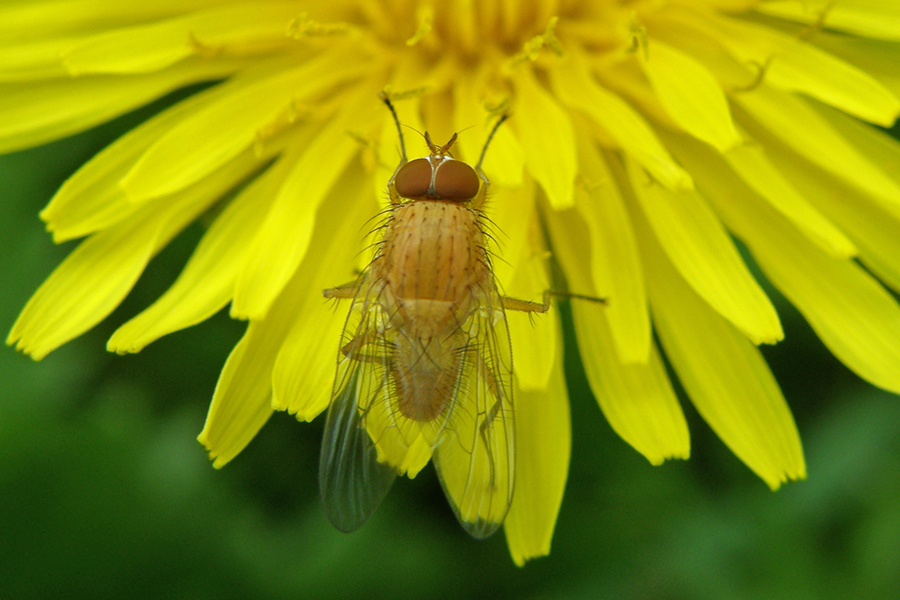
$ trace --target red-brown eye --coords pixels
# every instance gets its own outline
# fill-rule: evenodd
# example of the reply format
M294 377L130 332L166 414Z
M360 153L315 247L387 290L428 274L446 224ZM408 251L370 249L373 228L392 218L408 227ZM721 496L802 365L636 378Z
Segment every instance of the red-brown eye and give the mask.
M394 181L397 193L402 197L407 198L416 198L426 196L430 188L432 176L432 167L430 162L425 158L419 158L411 161L402 166L396 176Z
M472 199L478 194L480 182L474 169L466 163L455 160L447 160L440 165L435 176L434 191L436 197L444 200L461 201Z

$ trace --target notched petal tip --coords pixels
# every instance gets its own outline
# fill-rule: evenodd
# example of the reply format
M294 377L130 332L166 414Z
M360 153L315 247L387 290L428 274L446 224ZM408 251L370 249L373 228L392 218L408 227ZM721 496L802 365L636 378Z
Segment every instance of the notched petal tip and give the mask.
M37 351L33 345L29 345L22 339L10 333L9 337L6 340L6 346L13 346L16 351L31 359L36 362L41 360L52 350L41 351Z
M46 338L42 335L43 331L39 326L41 319L26 314L29 305L26 305L7 337L6 345L15 347L16 351L30 358L36 362L41 360L64 343L55 341L47 344Z
M106 345L106 351L120 355L135 354L141 351L146 346L138 346L131 344L124 344L117 336L115 332Z
M653 466L657 467L662 465L671 460L686 460L690 458L690 447L685 447L685 448L670 452L666 454L649 455L645 453L641 453L648 461Z
M758 473L769 487L771 491L777 491L785 484L801 481L807 479L806 465L801 455L799 463L789 467L785 466L782 472L775 474L774 473L767 477Z
M202 445L207 452L208 458L212 463L213 468L220 469L226 465L229 461L222 458L219 455L213 448L209 442L207 431L205 428L197 437L197 441Z

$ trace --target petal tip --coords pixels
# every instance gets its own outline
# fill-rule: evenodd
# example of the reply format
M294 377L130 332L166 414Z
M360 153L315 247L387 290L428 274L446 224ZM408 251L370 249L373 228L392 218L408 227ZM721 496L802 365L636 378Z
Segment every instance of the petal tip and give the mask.
M197 440L204 448L207 452L209 460L212 461L213 468L220 469L228 463L230 459L220 456L219 453L214 450L209 440L208 432L205 427L204 430L197 436Z

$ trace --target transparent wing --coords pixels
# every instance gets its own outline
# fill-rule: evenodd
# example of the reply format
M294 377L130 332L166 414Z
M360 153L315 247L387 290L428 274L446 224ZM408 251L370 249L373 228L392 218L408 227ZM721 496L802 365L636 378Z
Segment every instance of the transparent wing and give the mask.
M378 507L388 492L397 474L397 469L389 463L379 461L379 451L366 426L366 419L373 406L387 400L390 357L390 351L383 334L385 320L381 306L371 292L371 288L363 282L353 301L342 336L342 347L339 355L332 400L329 406L320 456L319 477L320 494L326 514L334 526L341 531L350 532L360 527Z
M320 458L319 482L321 498L328 518L338 530L349 532L359 528L377 508L387 494L397 474L392 467L377 460L377 449L361 423L358 399L360 370L358 364L353 370L346 385L333 400L329 409Z
M493 283L472 290L472 308L454 334L452 343L456 356L446 409L427 422L407 418L399 407L397 373L406 366L434 358L427 347L397 355L397 337L404 333L393 330L381 287L364 283L355 297L344 330L333 395L327 418L320 459L320 492L328 519L341 531L351 531L361 526L379 506L399 473L416 471L433 457L442 487L462 526L476 538L489 536L501 525L509 509L513 491L515 451L511 381L512 369L510 342L502 301Z
M489 288L485 286L472 290L476 306L461 326L460 365L454 397L451 403L433 455L434 464L446 495L462 526L475 538L484 538L495 532L503 522L508 512L513 495L515 458L511 344L502 302L492 281Z

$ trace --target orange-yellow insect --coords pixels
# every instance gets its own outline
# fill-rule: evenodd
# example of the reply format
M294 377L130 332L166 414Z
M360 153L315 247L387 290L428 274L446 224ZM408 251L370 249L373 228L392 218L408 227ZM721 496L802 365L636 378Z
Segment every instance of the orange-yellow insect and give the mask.
M388 184L391 205L374 258L355 285L325 290L326 297L353 299L345 326L320 459L320 493L329 519L339 530L352 531L361 525L379 505L399 472L416 456L431 456L448 500L464 528L475 537L487 537L502 524L512 500L515 477L514 402L512 392L512 359L505 309L544 312L548 305L501 297L494 279L484 231L482 207L490 184L481 167L489 143L504 117L494 126L474 168L449 154L457 134L441 147L425 136L431 155L408 161L399 120L390 101L382 95L394 119L400 140L401 160Z

